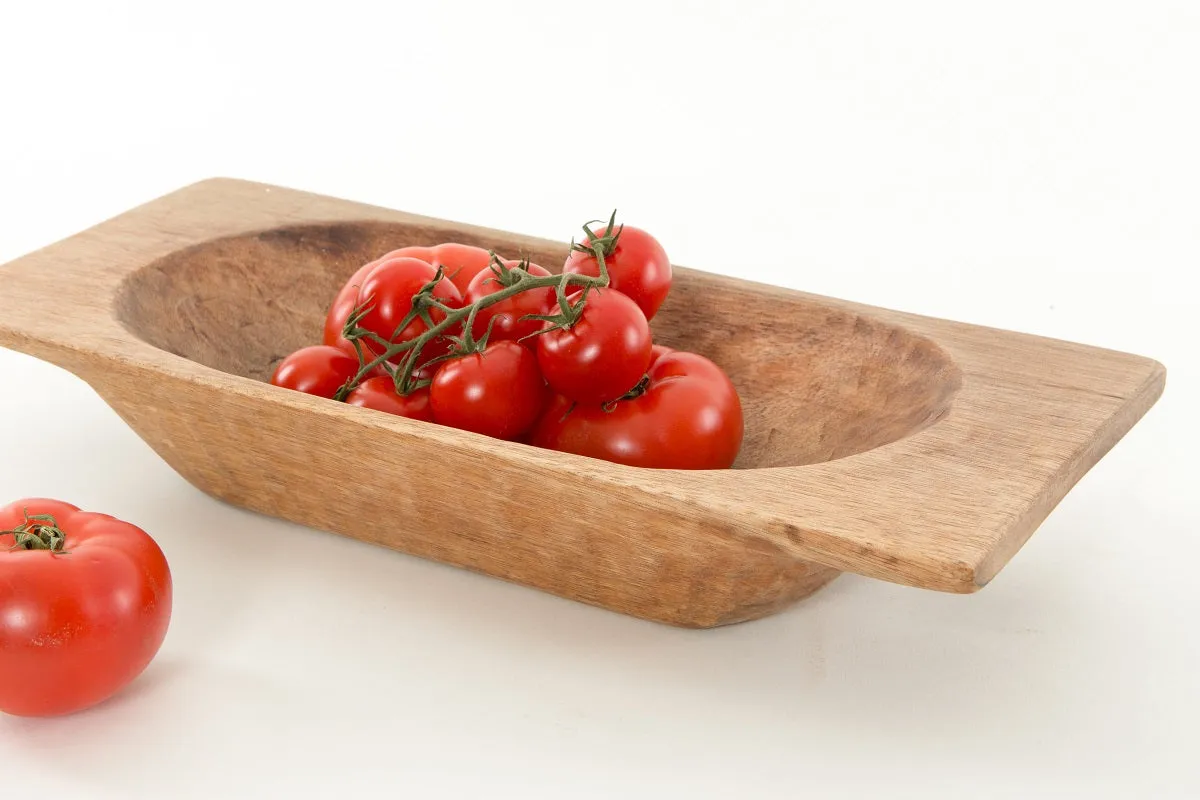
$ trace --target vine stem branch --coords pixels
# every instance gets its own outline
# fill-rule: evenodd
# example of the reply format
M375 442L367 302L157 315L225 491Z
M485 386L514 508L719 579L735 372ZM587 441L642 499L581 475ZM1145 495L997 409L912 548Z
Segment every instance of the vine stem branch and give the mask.
M416 338L400 342L386 342L386 348L369 359L359 340L366 338L381 346L386 340L361 326L361 320L370 307L368 303L355 308L347 320L342 334L354 344L360 363L359 371L337 391L333 399L341 401L375 370L381 366L391 374L399 394L406 395L429 382L413 380L421 351L425 346L463 321L471 326L480 311L525 291L555 287L561 313L551 316L528 315L524 318L543 318L552 324L544 330L569 327L580 317L588 290L607 287L611 283L604 255L610 252L615 236L598 238L590 248L597 260L599 275L595 277L577 273L543 276L532 275L521 267L507 268L512 283L472 304L457 308L448 306L432 295L433 290L444 275L440 266L434 278L413 296L412 308L396 330L402 330L414 319L420 318L431 322L430 309L437 309L443 316L441 320L428 326L426 330ZM573 307L567 302L566 291L569 286L580 286L584 292ZM463 332L467 347L476 346L469 329ZM392 367L391 362L400 354L406 354L399 365ZM441 356L430 363L450 357ZM573 243L572 249L584 247ZM493 262L499 261L493 253Z

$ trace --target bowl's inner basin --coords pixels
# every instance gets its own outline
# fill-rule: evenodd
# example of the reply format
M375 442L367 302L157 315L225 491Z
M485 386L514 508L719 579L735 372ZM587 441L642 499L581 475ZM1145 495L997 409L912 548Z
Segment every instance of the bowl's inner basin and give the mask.
M751 468L809 464L854 454L901 439L933 423L947 412L960 382L959 371L948 355L931 340L902 328L807 299L679 269L668 299L652 322L656 342L703 354L724 368L737 388L745 411L746 437L736 467ZM367 221L293 226L209 241L168 255L132 275L117 300L120 319L137 336L156 347L225 372L266 382L280 359L301 346L320 343L323 317L336 291L359 266L394 248L457 241L492 248L505 257L530 256L534 262L556 272L565 258L566 247L517 253L504 243L448 228Z

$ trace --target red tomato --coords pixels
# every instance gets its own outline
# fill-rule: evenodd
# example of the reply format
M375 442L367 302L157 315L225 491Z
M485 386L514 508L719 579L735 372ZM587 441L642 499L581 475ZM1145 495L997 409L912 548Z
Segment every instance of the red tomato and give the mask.
M436 269L426 262L412 257L402 256L384 259L368 272L360 287L358 304L371 306L360 322L361 327L393 343L401 343L417 338L430 328L418 317L411 320L400 330L400 326L412 308L413 297L436 276ZM456 308L462 306L462 297L455 285L444 278L435 285L433 296L448 306ZM424 346L420 359L422 363L449 352L450 344L446 339L439 339ZM435 324L445 319L445 313L435 308L428 314ZM394 361L400 361L406 354L401 354Z
M415 390L406 396L398 394L395 390L395 383L391 377L385 375L370 378L364 381L347 395L344 401L348 404L373 409L417 420L432 422L433 418L428 387Z
M555 289L550 287L523 291L477 312L472 331L472 336L480 337L487 331L490 320L495 319L489 341L495 341L503 339L519 340L541 329L543 322L539 320L523 320L523 316L531 314L545 314L555 300ZM474 277L466 292L465 305L472 305L480 300L505 288L498 277L490 270L485 270ZM529 264L526 271L533 276L550 276L549 271L535 264ZM510 267L518 266L518 262L505 260L505 264ZM527 339L526 343L532 347L536 346L536 340Z
M610 279L610 287L627 295L639 306L647 320L652 319L667 296L672 282L672 267L665 251L658 241L645 231L626 225L620 231L615 247L605 254L605 263ZM563 266L563 272L599 276L599 265L594 254L572 249ZM597 238L608 236L609 229L607 225L595 233ZM589 246L594 240L589 235L582 245Z
M142 529L104 514L80 511L76 506L56 500L31 497L0 509L0 608L0 711L23 716L50 716L72 713L105 701L140 675L157 653L167 633L172 607L172 580L167 560L156 542ZM29 549L50 544L57 549Z
M548 393L534 354L530 349L511 340L501 340L488 345L484 351L448 360L441 367L430 386L430 396L434 419L438 423L502 439L515 439L526 433L537 420L544 406Z
M380 261L376 260L365 264L352 275L338 292L327 313L323 331L323 344L331 346L341 347L351 353L355 352L352 345L343 335L343 328L358 302L359 289L367 275Z
M553 398L535 428L531 440L533 445L639 467L677 469L721 469L731 467L741 446L744 430L742 409L736 389L719 366L697 354L677 351L661 355L650 369L644 394L607 406L576 404L560 395Z
M650 362L652 346L651 332L645 316L634 302L622 293L611 289L597 289L589 291L580 317L571 327L552 330L536 337L538 361L545 379L556 392L581 403L601 403L615 400L634 387L644 374ZM582 292L576 292L567 298L574 307Z
M357 374L361 365L357 358L341 348L327 345L316 345L302 348L287 356L277 367L270 381L273 385L331 399L343 385Z
M427 262L434 267L442 266L446 277L452 282L462 295L466 294L470 281L480 272L486 270L491 262L491 253L486 249L453 242L449 242L430 247L420 246L405 247L388 254L385 258L399 256L415 257Z
M662 356L676 351L663 345L656 344L652 346L652 352L650 366L652 366Z

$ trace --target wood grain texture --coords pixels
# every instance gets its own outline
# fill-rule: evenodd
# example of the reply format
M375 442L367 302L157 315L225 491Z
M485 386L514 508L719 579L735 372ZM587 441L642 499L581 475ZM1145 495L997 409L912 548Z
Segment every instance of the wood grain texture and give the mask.
M526 254L549 269L561 265L568 245L253 183L218 179L182 189L0 268L1 343L58 364L85 379L172 467L205 492L245 508L447 562L621 612L672 624L705 627L760 617L796 601L845 571L936 590L968 593L985 584L1001 569L1069 489L1131 428L1163 391L1165 370L1151 359L1087 346L918 316L677 268L676 284L654 324L656 339L702 352L727 369L746 405L747 439L734 470L694 472L638 469L491 439L278 389L263 383L276 362L292 349L318 341L324 310L340 282L365 260L397 246L454 240L494 247L505 255ZM772 312L747 326L722 309L770 299ZM533 509L512 499L514 486L536 481L548 499ZM474 506L445 501L450 482L480 498ZM70 286L53 316L37 311L37 301Z

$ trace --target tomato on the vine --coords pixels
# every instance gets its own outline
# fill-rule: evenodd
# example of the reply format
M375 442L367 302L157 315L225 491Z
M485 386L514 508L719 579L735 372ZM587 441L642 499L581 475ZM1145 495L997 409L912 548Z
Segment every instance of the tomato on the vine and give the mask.
M353 346L344 336L344 326L358 303L359 290L367 275L381 260L377 259L362 266L349 278L336 295L327 312L323 328L322 344L340 347L351 353L355 352Z
M543 325L541 320L523 318L527 315L545 314L555 300L555 287L543 287L523 291L478 311L472 329L473 337L481 338L491 325L490 341L505 339L520 340L540 330ZM470 306L490 295L507 288L501 276L489 269L478 273L472 280L465 295L465 305ZM541 277L550 276L549 271L535 264L523 265L529 275ZM504 264L508 267L522 266L519 262L505 260ZM532 347L536 345L535 341L527 339L527 344Z
M481 271L486 271L491 262L491 253L486 249L454 242L448 242L433 246L409 246L388 253L384 258L403 256L419 258L436 268L441 266L447 279L451 281L461 294L465 295L472 279Z
M167 634L172 608L172 579L167 560L157 543L141 528L103 513L84 512L72 504L52 499L28 498L0 508L0 671L0 711L20 716L52 716L76 712L106 700L139 676L154 658Z
M600 288L587 292L579 318L569 327L554 328L536 336L538 362L547 382L556 392L581 403L601 403L617 399L634 387L645 373L651 359L652 337L645 315L629 297L615 290ZM576 292L568 296L568 302L575 308L584 292Z
M483 351L457 357L444 362L433 379L429 391L434 420L438 423L502 439L516 439L526 433L537 420L544 407L548 393L535 356L529 348L510 340L500 340L487 345Z
M672 282L672 266L663 247L655 238L645 231L628 225L615 226L615 217L599 232L585 228L588 233L583 243L573 247L564 264L563 271L596 277L600 275L598 263L593 247L598 246L603 250L605 265L609 275L610 287L630 297L638 306L648 320L653 318L668 295Z
M326 345L315 345L302 348L286 356L273 372L270 383L285 388L327 398L333 398L340 388L358 373L360 364L356 356L342 348Z
M325 342L353 354L356 345L364 358L376 358L382 345L376 338L397 344L422 339L422 358L410 363L399 353L356 388L334 395L348 403L513 440L639 466L704 469L729 467L737 456L743 434L742 410L735 388L721 369L701 356L654 344L649 324L668 295L673 280L672 267L660 242L643 229L616 224L615 213L607 222L584 226L585 240L572 246L559 277L530 262L504 259L483 248L453 242L396 249L359 268L335 298L326 319ZM394 371L400 363L415 369L402 387L428 382L428 388L397 393ZM352 343L342 334L354 309L363 309Z
M407 395L401 395L396 391L393 377L386 375L370 377L348 393L344 399L347 404L378 410L404 417L432 423L433 419L428 386L416 389Z
M647 381L634 392L637 396L604 406L577 404L561 394L553 398L532 433L531 444L637 467L679 469L722 469L732 466L743 440L744 424L739 395L726 374L713 362L695 353L676 351L659 355L647 374Z
M385 340L397 344L416 339L430 328L420 316L415 316L402 326L413 307L414 298L423 287L435 279L436 271L433 266L417 258L402 256L383 259L367 273L359 290L358 305L369 308L358 323L361 327ZM434 285L431 296L452 309L462 306L462 297L455 285L444 277ZM420 364L449 352L449 341L443 339L430 342L422 351ZM442 322L447 314L439 308L431 307L427 314L434 324ZM373 356L379 354L379 344L360 338L361 342ZM403 355L393 360L399 361Z

